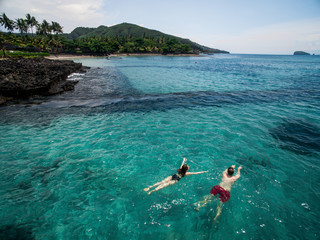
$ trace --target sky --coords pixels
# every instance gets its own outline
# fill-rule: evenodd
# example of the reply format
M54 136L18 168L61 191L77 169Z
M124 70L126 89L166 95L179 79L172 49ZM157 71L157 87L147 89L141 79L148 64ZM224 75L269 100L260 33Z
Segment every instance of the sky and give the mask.
M97 27L101 25L110 26L125 22L136 24L148 28L158 30L165 33L189 39L203 45L228 51L232 53L265 54L291 54L295 51L299 50L311 53L320 54L320 0L184 0L163 0L159 1L151 0L0 0L0 13L5 13L10 19L23 18L28 12L39 21L45 20L59 22L66 34L78 26L89 27Z

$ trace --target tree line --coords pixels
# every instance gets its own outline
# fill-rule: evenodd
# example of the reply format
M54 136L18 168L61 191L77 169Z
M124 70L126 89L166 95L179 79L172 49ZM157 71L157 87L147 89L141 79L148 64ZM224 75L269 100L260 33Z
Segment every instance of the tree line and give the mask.
M27 14L25 19L21 18L16 19L15 21L8 18L4 12L0 16L0 25L2 25L9 33L13 33L14 29L19 30L20 34L28 34L29 30L29 28L32 32L32 36L33 34L34 27L36 30L36 34L39 35L47 35L53 33L57 34L62 33L63 33L61 25L59 23L52 21L51 24L49 23L45 20L41 23L38 22L35 17L30 15L29 13Z
M5 13L0 14L0 23L8 32L0 32L0 44L5 57L5 49L37 52L60 53L70 53L89 54L104 55L112 53L158 53L162 54L175 53L192 53L192 50L189 44L181 44L176 38L167 38L163 37L157 38L147 37L144 33L142 37L122 36L108 37L100 36L86 37L70 40L63 36L63 27L58 23L53 21L50 23L44 19L40 24L33 15L26 14L25 18L20 18L13 20L7 17ZM12 32L16 29L20 33L18 34Z

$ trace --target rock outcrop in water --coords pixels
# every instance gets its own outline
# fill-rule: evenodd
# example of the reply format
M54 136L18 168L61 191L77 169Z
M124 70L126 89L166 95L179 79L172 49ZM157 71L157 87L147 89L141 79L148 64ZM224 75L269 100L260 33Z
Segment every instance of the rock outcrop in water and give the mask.
M309 55L311 54L303 51L296 51L295 50L294 55Z
M73 90L76 83L76 81L67 81L67 77L72 73L79 71L84 71L81 63L76 63L69 60L51 60L43 58L20 58L18 59L9 59L0 61L0 104L4 104L8 99L23 98L27 98L34 95L51 95L61 93L65 91Z

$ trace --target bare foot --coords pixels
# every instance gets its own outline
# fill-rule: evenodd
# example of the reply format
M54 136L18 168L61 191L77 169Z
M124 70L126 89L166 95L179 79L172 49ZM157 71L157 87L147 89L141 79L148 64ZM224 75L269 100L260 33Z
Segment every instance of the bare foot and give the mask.
M144 191L149 191L149 188L144 188Z
M148 195L152 194L151 193L151 192L152 191L148 192Z

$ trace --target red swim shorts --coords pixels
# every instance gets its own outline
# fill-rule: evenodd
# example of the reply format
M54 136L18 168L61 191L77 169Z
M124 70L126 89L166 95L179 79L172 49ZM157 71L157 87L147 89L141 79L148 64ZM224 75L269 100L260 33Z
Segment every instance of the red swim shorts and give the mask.
M219 194L220 196L220 200L223 202L227 202L230 198L230 192L227 191L223 188L218 185L217 185L213 187L210 192L211 194L215 195Z

